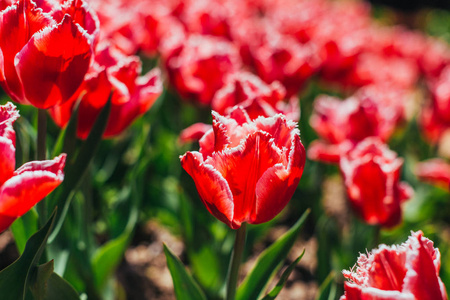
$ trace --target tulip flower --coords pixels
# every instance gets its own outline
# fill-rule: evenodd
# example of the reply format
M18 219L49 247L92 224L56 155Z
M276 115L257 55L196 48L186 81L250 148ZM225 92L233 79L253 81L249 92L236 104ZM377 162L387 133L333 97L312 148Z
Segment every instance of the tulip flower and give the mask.
M423 232L413 232L406 242L400 245L386 246L388 245L381 245L367 254L361 254L357 262L357 266L350 271L343 270L344 277L350 281L345 282L345 293L339 300L367 300L371 299L394 300L446 300L447 296L445 287L439 276L440 262L440 254L439 249L433 247L433 242L423 236Z
M450 191L450 163L448 163L442 159L437 158L421 162L416 165L415 172L419 179L423 181L428 182L434 185L442 187Z
M10 103L0 107L0 207L0 232L4 230L11 225L13 221L24 214L58 186L64 179L63 169L65 165L66 154L62 154L52 160L40 161L34 161L26 163L15 171L15 133L12 125L19 115L14 105Z
M412 188L407 184L400 181L400 170L403 163L402 159L397 157L396 153L392 151L377 137L369 137L360 142L356 147L341 158L340 163L340 169L343 175L348 197L352 206L358 215L368 224L389 227L399 224L401 220L401 203L410 198L413 193Z
M107 138L115 136L122 132L139 116L147 112L162 92L162 85L159 69L155 69L143 76L139 76L141 69L141 63L139 58L135 56L127 56L107 42L103 42L98 45L94 62L89 71L78 93L69 102L50 108L50 114L57 124L61 127L65 126L68 122L76 102L80 99L78 114L77 135L83 139L87 137L97 118L112 92L110 116L103 137Z
M211 104L212 109L218 113L223 115L228 113L235 105L241 105L247 112L252 120L260 116L270 117L278 113L283 113L290 120L298 121L300 117L300 109L298 103L299 101L297 97L291 97L288 102L285 102L286 96L286 90L277 80L268 85L258 77L248 72L241 71L230 75L225 80L224 86L219 90L215 94Z
M446 131L450 130L450 90L449 86L450 82L450 67L446 67L438 78L430 83L430 88L432 101L421 111L420 122L425 135L428 140L433 143L438 143Z
M0 48L1 52L0 67L0 84L13 100L22 104L30 104L42 109L45 109L64 102L71 98L81 84L89 66L94 44L98 33L98 19L83 0L73 0L58 4L59 2L20 0L0 12Z
M314 101L314 112L310 119L310 123L321 139L313 142L308 149L308 156L310 159L323 161L331 163L338 163L341 156L353 148L359 142L367 137L374 136L378 137L383 141L387 141L391 136L397 127L405 118L405 103L407 103L407 93L403 90L390 85L370 85L359 90L351 97L344 100L334 97L321 95Z
M174 54L168 58L166 64L171 82L179 93L184 97L200 104L206 105L210 104L215 93L223 86L226 76L240 69L241 63L238 51L233 44L224 38L212 36L204 36L192 34L187 39L182 47L178 50L179 54Z
M238 107L227 117L222 116L213 111L213 135L209 135L209 144L205 141L199 152L188 152L180 158L183 167L193 179L201 199L210 213L233 229L239 228L243 222L254 224L266 222L275 217L285 206L292 196L297 186L303 171L305 160L305 151L301 142L296 122L288 120L280 114L268 118L260 117L252 121L244 109Z

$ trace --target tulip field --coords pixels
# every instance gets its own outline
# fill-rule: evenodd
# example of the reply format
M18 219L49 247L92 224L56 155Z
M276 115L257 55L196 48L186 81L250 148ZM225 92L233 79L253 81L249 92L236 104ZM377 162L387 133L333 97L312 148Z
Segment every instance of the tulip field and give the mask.
M0 299L5 300L304 300L447 300L450 278L450 9L443 1L415 2L405 11L359 0L0 0Z

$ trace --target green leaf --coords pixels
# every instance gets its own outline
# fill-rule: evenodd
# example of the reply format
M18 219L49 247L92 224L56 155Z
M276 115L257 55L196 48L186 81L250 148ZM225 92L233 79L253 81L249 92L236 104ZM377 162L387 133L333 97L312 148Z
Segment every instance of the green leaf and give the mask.
M117 265L121 260L126 249L128 245L129 239L129 235L122 234L121 236L108 242L101 247L97 249L92 260L92 268L94 272L95 284L98 288L102 288L106 284L109 277L114 271Z
M132 186L132 192L129 201L129 210L127 223L122 233L116 238L109 241L99 248L98 248L93 257L92 262L92 268L94 272L94 277L96 286L99 290L103 288L121 260L129 244L133 231L138 220L140 199L141 195L136 186L136 181L133 181Z
M237 291L236 299L239 300L258 299L267 284L286 258L288 254L295 242L302 226L309 214L310 210L308 209L296 223L293 227L263 252L259 257L253 269L246 277L243 282L239 287Z
M45 247L47 240L54 222L56 211L54 211L52 215L45 225L29 239L22 255L12 264L0 272L0 294L3 300L12 300L25 299L27 288L30 281L32 270L37 264Z
M173 254L168 247L164 243L164 250L167 262L167 264L171 274L174 286L174 288L177 300L206 300L205 296L197 284L191 276L186 270L183 264L176 255Z
M72 112L71 116L67 125L60 133L53 149L53 157L57 156L61 153L66 153L69 159L72 157L74 152L76 148L76 133L78 114L79 103L78 101Z
M50 243L55 239L61 228L68 211L70 203L75 191L88 168L89 165L99 146L108 121L111 108L111 95L110 97L97 118L93 126L89 135L82 145L78 153L75 158L69 160L68 165L66 163L65 174L65 179L59 188L53 192L54 196L52 199L52 207L57 206L61 208L55 222L55 228L49 238Z
M53 272L53 260L34 268L34 273L30 281L29 285L32 293L35 300L45 300L45 295L47 291L47 282Z
M293 262L288 266L281 276L277 284L276 285L262 300L272 300L276 298L286 283L288 278L298 263L302 258L305 252L305 250L303 250L302 254Z
M331 271L325 279L320 286L315 299L318 300L334 299L335 298L334 294L336 293L335 288L333 289L332 285L329 293L326 293L326 292L330 287L331 283L332 283L335 276L335 272L333 271ZM333 295L333 291L334 289L334 293ZM328 294L328 298L327 296Z
M60 299L69 300L81 300L76 290L66 281L58 275L56 273L52 273L50 277L47 282L47 292L45 296L44 300L62 300Z
M32 209L21 217L16 220L10 227L17 247L20 254L22 254L25 248L26 244L28 240L38 229L38 217L36 211Z

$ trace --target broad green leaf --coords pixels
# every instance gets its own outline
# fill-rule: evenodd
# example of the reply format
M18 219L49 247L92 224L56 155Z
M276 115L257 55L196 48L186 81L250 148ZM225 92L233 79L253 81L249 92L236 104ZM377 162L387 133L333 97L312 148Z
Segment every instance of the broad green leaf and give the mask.
M262 300L272 300L276 298L286 283L289 276L292 272L298 263L302 258L305 252L305 250L303 250L302 254L293 262L288 266L281 276L278 282L274 288L264 297L263 296Z
M56 273L52 273L50 277L47 282L47 292L45 296L44 300L81 300L76 290L66 281L58 275Z
M54 211L52 215L45 225L29 239L22 255L12 264L0 272L0 294L3 300L14 300L25 299L26 292L28 288L27 286L29 283L32 269L36 266L41 256L46 244L49 235L54 222L56 211Z
M38 217L36 211L32 209L21 217L16 220L10 227L13 234L16 245L20 254L22 254L25 248L26 243L31 236L38 230L37 223L38 225Z
M308 209L296 223L293 227L263 252L259 257L253 269L246 277L239 287L237 291L236 299L239 300L258 299L267 284L286 258L288 254L295 242L302 226L309 214L310 210Z
M31 277L29 286L35 300L45 300L45 295L47 291L47 285L46 283L52 274L53 272L53 260L33 268L34 271Z
M52 199L52 207L58 206L60 209L55 224L55 228L49 238L49 242L53 241L59 232L69 209L70 201L74 194L75 189L77 188L92 159L96 152L100 143L108 121L111 108L111 95L110 98L105 105L96 120L89 135L82 145L78 153L75 158L70 159L65 169L65 179L59 188L54 191Z
M106 284L109 277L114 271L117 265L121 260L126 249L128 245L129 239L129 235L123 234L117 238L113 240L109 241L101 247L96 251L92 260L92 264L95 278L95 284L98 288L102 288Z
M186 270L183 264L176 255L173 254L168 247L164 243L164 250L167 262L167 264L171 274L174 286L174 288L177 300L206 300L205 296L197 284L191 276Z

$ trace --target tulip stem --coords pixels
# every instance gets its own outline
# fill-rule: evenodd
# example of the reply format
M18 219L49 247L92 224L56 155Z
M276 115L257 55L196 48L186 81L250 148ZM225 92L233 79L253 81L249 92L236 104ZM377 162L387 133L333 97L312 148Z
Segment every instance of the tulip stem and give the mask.
M46 145L47 123L47 113L45 109L38 109L38 113L37 136L37 160L46 160ZM41 225L45 224L47 220L47 205L44 198L37 204L37 208L39 216L39 220Z
M373 248L377 248L378 247L380 243L381 233L381 226L379 225L375 225L374 238L373 240L374 246Z
M245 247L246 235L246 223L242 223L241 227L236 231L236 235L234 247L231 257L228 273L227 279L226 300L233 300L235 299L237 283L238 279L240 265L242 260L243 252Z

